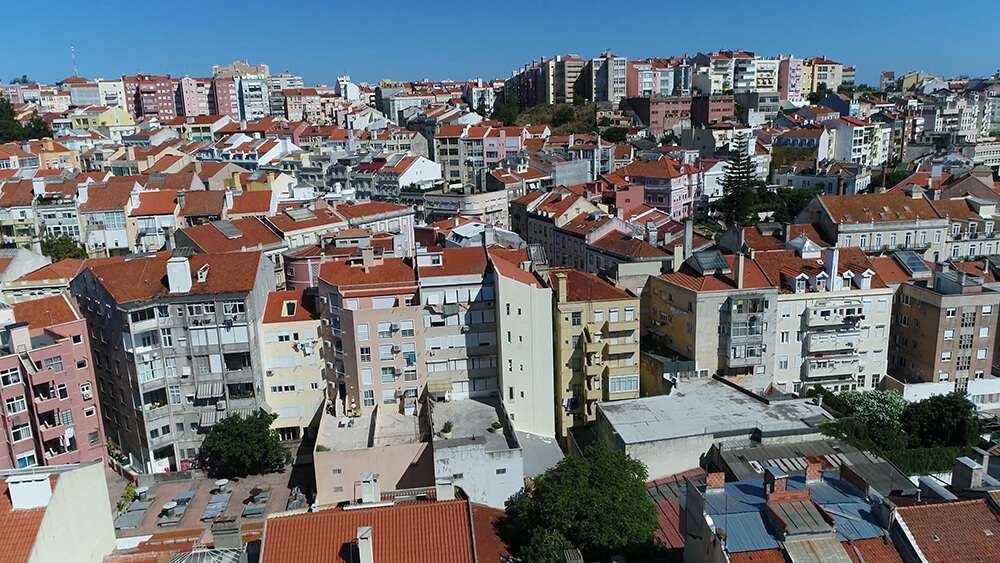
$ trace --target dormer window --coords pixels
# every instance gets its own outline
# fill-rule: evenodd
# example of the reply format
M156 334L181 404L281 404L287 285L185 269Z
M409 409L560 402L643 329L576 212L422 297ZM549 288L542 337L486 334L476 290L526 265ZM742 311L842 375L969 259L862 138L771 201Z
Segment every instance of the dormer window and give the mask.
M799 278L795 280L795 293L802 293L806 291L806 278Z
M970 235L974 235L977 231L978 224L976 223L969 223L968 227L968 231Z
M994 223L991 221L986 221L984 224L984 230L985 234L989 235L993 233L994 227Z
M961 224L959 223L954 223L952 226L952 231L953 235L959 235L961 231Z
M283 308L282 317L291 317L295 316L296 312L296 301L283 301Z

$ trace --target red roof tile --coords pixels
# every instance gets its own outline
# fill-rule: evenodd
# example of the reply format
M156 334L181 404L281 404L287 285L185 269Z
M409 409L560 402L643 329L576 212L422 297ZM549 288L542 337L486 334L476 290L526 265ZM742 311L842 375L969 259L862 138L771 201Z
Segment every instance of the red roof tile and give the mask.
M140 192L139 197L140 204L129 215L134 217L139 216L169 215L173 214L177 208L176 195L177 192L173 190L162 190L158 191L148 191Z
M166 267L169 253L163 252L151 257L128 260L119 263L101 264L90 267L93 273L119 304L148 300L161 296L182 294L170 294L166 278ZM224 254L195 254L189 258L192 275L192 288L188 295L211 295L223 293L245 293L252 290L256 282L256 274L261 258L261 252L235 252ZM209 266L206 282L197 282L197 271L205 265Z
M377 263L369 267L367 273L362 267L351 262L342 260L327 262L321 265L319 278L325 282L343 289L357 289L387 287L397 287L401 285L416 286L416 274L411 262L407 259L397 258L384 258L381 263Z
M219 191L192 190L184 192L184 206L179 210L179 215L184 217L203 216L221 216L225 205L225 192Z
M593 274L571 269L553 269L548 271L549 280L552 287L558 287L558 279L557 274L565 274L567 278L567 301L574 302L637 299L627 292L615 286L609 282Z
M626 258L639 259L654 259L668 257L668 253L644 240L618 231L615 231L591 243L591 247Z
M272 192L268 191L250 191L234 194L232 207L229 211L230 214L254 214L265 215L269 213L272 196Z
M990 507L985 499L970 500L911 506L902 506L897 509L897 515L907 527L921 550L930 563L1000 561L1000 518Z
M337 205L336 212L346 219L353 220L385 214L394 213L413 212L410 206L392 203L375 201L366 203Z
M282 245L282 239L272 231L256 216L231 221L232 226L239 230L241 236L234 238L229 238L218 229L214 224L208 223L182 229L181 232L193 241L203 253L219 253L236 252L254 248L259 244L266 250Z
M27 322L31 329L40 329L73 321L80 318L65 294L21 302L12 305L16 322Z
M320 313L314 293L301 290L277 291L271 292L268 296L262 323L268 323L296 322L316 320L320 319ZM288 303L294 303L292 315L288 314Z
M441 251L442 263L438 266L418 266L420 278L460 275L481 275L485 272L487 263L486 252L484 248L478 246L465 248L446 248Z
M0 529L3 535L3 561L11 563L25 563L29 561L39 529L46 512L45 508L25 510L14 510L12 504L8 490L8 486L5 481L0 483ZM51 477L50 481L54 484L56 477Z
M375 561L382 563L473 563L473 537L466 500L404 504L388 507L345 511L334 509L288 516L273 517L267 520L261 562L266 563L351 563L356 560L356 540L358 527L371 527Z

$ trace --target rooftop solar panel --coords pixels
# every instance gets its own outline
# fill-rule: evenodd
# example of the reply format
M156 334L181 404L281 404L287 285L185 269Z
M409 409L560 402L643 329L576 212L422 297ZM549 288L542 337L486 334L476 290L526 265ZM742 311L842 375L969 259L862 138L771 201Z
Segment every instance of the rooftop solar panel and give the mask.
M242 237L242 232L234 225L228 221L213 221L210 223L228 239L234 239Z
M900 264L906 270L913 276L926 275L930 275L931 270L921 256L914 251L910 250L904 250L894 253L894 257Z

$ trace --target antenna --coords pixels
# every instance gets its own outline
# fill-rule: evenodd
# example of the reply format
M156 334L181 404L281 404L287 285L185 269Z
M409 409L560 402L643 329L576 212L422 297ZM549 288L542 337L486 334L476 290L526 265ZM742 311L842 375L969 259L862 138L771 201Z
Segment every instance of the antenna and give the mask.
M75 46L71 45L70 48L73 73L74 76L78 76L78 70Z

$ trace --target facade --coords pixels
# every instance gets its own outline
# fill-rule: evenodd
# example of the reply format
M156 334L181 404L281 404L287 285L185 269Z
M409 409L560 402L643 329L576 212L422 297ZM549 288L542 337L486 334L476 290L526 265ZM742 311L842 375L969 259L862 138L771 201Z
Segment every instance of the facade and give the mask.
M1 423L5 429L2 440L5 446L0 457L0 468L5 469L102 461L106 453L98 396L99 392L91 358L87 324L66 294L19 302L12 307L3 306L0 311L3 316L5 349L0 357L0 375L3 387L0 394L5 406Z
M983 279L969 275L962 271L934 272L932 279L901 284L893 309L894 320L889 352L890 356L889 373L902 383L935 383L954 382L958 389L965 389L969 381L992 377L997 312L1000 305L1000 293L983 285Z
M141 75L123 76L122 80L125 97L125 106L131 115L137 118L150 118L169 119L177 116L175 96L174 80L169 76Z
M93 353L108 439L133 467L145 473L189 468L205 435L221 417L251 414L263 405L264 374L260 362L258 327L265 308L267 293L274 290L273 265L258 252L189 256L183 252L171 257L165 253L92 266L72 280L70 287L93 331Z
M553 291L553 358L554 362L557 436L566 439L571 428L587 425L597 419L597 402L639 397L639 298L592 274L566 269L555 269L547 272L548 281Z
M269 294L260 329L260 364L264 373L263 402L279 417L271 424L284 441L299 440L315 431L318 424L319 411L324 401L326 386L322 374L323 362L321 356L320 313L314 291L307 293L303 290L273 292Z

